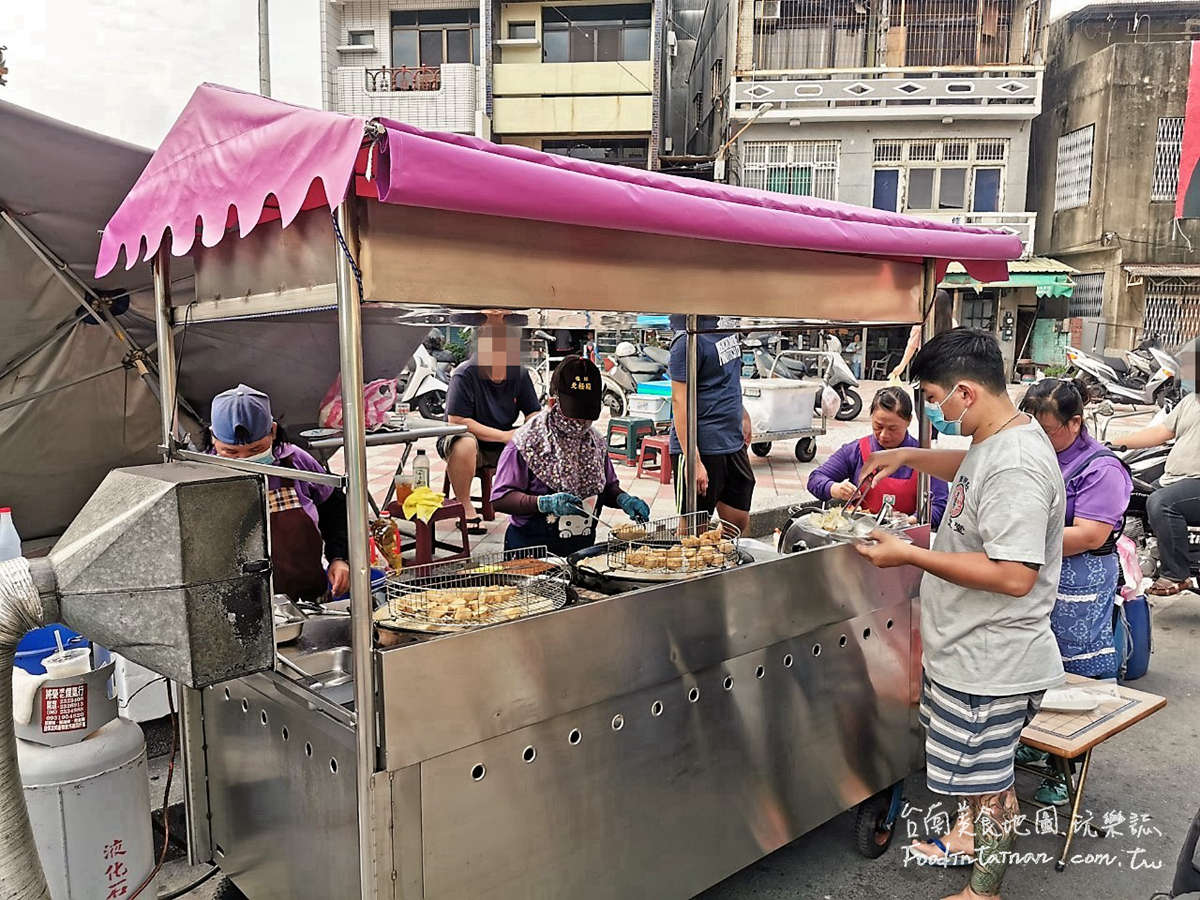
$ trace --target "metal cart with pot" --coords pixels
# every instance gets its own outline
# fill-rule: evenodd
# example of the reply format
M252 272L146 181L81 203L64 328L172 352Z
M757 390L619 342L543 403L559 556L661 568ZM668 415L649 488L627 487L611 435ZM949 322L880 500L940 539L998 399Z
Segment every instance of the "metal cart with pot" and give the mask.
M211 585L182 634L160 628L165 646L149 646L139 630L151 601L144 593L119 592L94 616L94 593L62 608L65 623L188 685L182 711L191 854L215 862L249 898L686 898L859 804L863 849L883 852L898 795L891 789L921 763L915 703L919 685L918 572L909 568L875 570L846 545L699 569L599 599L445 634L420 633L386 648L375 642L367 552L368 504L362 394L363 315L377 311L425 330L466 308L520 311L529 327L620 328L644 311L687 314L688 418L684 449L695 451L698 315L742 314L752 302L757 325L843 319L847 295L871 324L918 322L946 259L957 258L988 281L1021 249L1010 235L674 178L545 155L527 149L301 109L207 85L199 90L104 234L100 270L144 245L155 263L165 458L154 474L178 473L167 494L196 482L230 499L195 504L197 510L218 508L234 525L206 533L202 562L224 561L228 534L246 533L255 556L263 545L261 474L331 479L347 493L351 560L350 616L310 617L283 666L212 639L229 628L220 604L235 604L270 627L270 595L258 564L217 592ZM186 321L305 315L334 304L345 411L345 476L318 475L189 453L177 442L175 330ZM91 531L124 540L143 506L112 510L115 484L92 499ZM171 530L150 529L157 555L176 557L173 534L190 534L193 507L173 504ZM196 264L195 297L171 297L170 253L190 253ZM169 654L186 653L213 663L199 676ZM687 479L684 500L694 509L695 481Z

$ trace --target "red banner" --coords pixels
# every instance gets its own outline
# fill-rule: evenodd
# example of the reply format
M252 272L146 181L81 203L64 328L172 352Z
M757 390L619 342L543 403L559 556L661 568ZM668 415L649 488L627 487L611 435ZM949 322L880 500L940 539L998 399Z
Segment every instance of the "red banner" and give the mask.
M1200 179L1197 172L1197 166L1200 161L1200 41L1192 42L1185 116L1175 214L1177 218L1200 218Z

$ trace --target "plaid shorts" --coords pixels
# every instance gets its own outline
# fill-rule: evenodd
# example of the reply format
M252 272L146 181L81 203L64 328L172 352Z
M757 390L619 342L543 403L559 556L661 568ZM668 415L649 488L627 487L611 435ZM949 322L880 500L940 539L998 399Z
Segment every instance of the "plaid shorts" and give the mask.
M1035 717L1045 691L1007 696L971 695L939 685L923 675L919 714L921 723L926 729L927 785L935 793L954 795L983 795L1003 792L1014 785L1014 760L1022 729Z

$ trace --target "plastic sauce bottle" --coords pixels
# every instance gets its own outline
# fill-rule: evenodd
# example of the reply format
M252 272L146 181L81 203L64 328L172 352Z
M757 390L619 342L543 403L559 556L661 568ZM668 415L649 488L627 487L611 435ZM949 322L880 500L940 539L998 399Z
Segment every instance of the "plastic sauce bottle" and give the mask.
M418 450L413 469L413 482L415 487L429 487L430 483L430 464L428 456L424 450Z
M0 509L0 561L18 558L22 555L20 537L12 521L11 508L5 507Z

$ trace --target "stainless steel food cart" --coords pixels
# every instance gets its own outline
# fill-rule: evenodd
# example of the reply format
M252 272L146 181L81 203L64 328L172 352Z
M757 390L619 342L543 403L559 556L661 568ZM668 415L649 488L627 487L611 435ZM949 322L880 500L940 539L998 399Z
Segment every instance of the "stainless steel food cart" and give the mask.
M310 619L285 666L186 692L184 718L189 834L194 858L214 860L250 898L687 898L897 782L919 766L917 582L914 569L874 570L848 546L828 547L622 594L503 624L381 648L373 645L367 546L368 513L362 396L361 310L391 307L404 322L439 325L463 308L521 311L531 327L608 328L642 312L687 314L689 372L696 370L697 315L754 315L746 325L847 320L845 296L856 297L854 322L917 323L947 258L990 273L1020 252L1019 240L995 232L924 222L881 212L607 167L398 125L307 111L207 86L198 92L154 161L106 231L100 267L113 265L120 250L154 257L165 457L262 475L272 468L189 453L177 444L174 332L183 322L282 315L336 306L345 415L345 475L352 557L350 617ZM195 296L173 297L170 290L169 253L189 252L196 264ZM694 383L691 378L686 447L696 447Z

